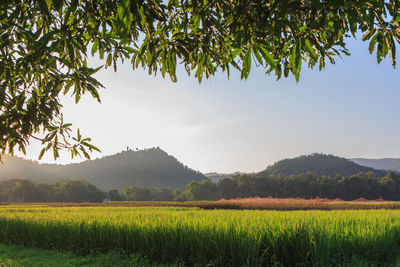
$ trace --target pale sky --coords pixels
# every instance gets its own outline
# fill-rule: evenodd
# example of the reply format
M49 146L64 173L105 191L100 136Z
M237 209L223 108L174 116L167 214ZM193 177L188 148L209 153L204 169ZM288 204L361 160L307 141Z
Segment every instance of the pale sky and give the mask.
M179 71L177 84L166 78L150 76L144 70L133 70L129 64L121 65L116 74L110 69L100 71L96 76L106 89L100 91L102 103L98 103L87 94L77 106L71 97L63 98L65 120L80 128L83 135L91 137L94 144L102 150L101 154L93 153L91 157L95 158L120 152L128 146L134 150L158 146L187 166L202 172L229 172L240 171L247 172L260 171L277 160L316 152L329 153L345 157L366 157L371 158L400 157L400 80L399 69L393 70L388 58L378 65L375 56L368 53L367 44L350 40L348 46L352 55L334 65L329 65L321 72L317 70L304 70L298 84L292 78L276 81L275 76L264 75L265 69L253 67L248 81L242 80L237 72L228 80L225 73L220 73L199 85L194 76L188 77L184 71ZM33 141L26 157L37 158L41 147ZM56 163L63 164L72 162L68 154L64 154ZM54 162L50 153L44 157L43 162ZM93 59L92 63L96 66L98 62ZM77 158L73 162L85 160Z

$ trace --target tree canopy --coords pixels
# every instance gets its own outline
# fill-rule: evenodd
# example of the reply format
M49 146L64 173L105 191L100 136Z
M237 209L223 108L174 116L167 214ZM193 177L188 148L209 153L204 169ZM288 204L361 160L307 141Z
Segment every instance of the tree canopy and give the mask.
M55 158L59 157L59 149L66 148L71 152L71 156L82 155L89 158L87 151L99 150L90 143L90 138L83 138L78 130L76 137L72 136L71 124L63 122L62 107L59 95L70 93L77 103L83 94L89 93L100 102L98 90L104 86L92 76L103 67L113 67L116 71L119 61L130 60L133 68L143 67L151 74L169 75L172 81L176 81L177 64L183 64L189 76L192 72L199 82L221 70L229 76L232 68L240 71L242 80L247 78L253 64L264 67L267 74L274 74L278 79L292 75L298 80L303 66L324 68L326 62L335 63L336 58L349 54L346 45L346 39L362 32L362 41L368 41L370 54L375 51L378 62L389 55L392 65L396 66L396 43L400 43L400 31L399 0L223 0L84 0L1 0L0 5L0 152L13 154L15 148L24 152L31 138L39 139L44 147L38 158L51 149ZM103 60L103 66L88 66L87 61L90 54Z

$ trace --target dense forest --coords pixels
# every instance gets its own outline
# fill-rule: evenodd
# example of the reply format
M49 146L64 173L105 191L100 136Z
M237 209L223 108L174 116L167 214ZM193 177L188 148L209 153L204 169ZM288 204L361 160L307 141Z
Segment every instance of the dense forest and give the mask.
M5 155L3 159L4 164L0 164L0 180L15 179L28 179L37 182L42 182L55 183L65 178L72 179L83 179L103 190L107 191L115 188L122 190L128 186L162 187L167 186L173 188L182 188L192 180L201 181L208 178L201 173L193 170L184 165L161 149L157 147L143 150L127 150L119 153L90 161L66 165L48 164L41 164L21 158Z
M309 155L303 155L295 158L285 159L279 161L267 167L262 173L268 174L294 175L308 172L312 172L319 176L328 176L333 177L340 175L348 176L357 174L361 172L366 172L373 171L377 177L382 177L386 175L387 171L383 170L378 170L373 168L360 165L350 160L336 156L318 153L314 153Z
M289 198L294 198L298 197L308 199L317 197L334 199L335 198L340 198L344 200L353 200L358 198L375 199L382 198L388 200L400 201L400 174L390 172L383 177L377 178L373 172L363 172L355 175L347 176L338 175L334 177L323 176L319 176L311 172L303 174L285 176L261 173L254 175L239 175L229 179L223 179L216 183L207 180L199 183L194 181L190 183L186 186L184 191L180 191L175 200L214 200L222 198L229 199L233 198L262 197Z
M100 202L112 200L115 201L130 200L143 201L148 200L163 201L172 200L174 199L173 192L168 188L126 187L121 195L118 189L109 190L107 193L100 190L93 185L84 180L74 180L64 179L56 183L52 184L41 182L37 183L24 179L13 179L0 182L0 202Z
M24 179L13 179L0 182L0 201L4 202L8 201L15 202L102 202L106 196L105 193L98 189L96 187L84 180L62 180L54 184L44 183L37 183Z
M47 202L100 202L105 199L115 201L179 201L212 200L237 198L258 197L293 198L297 197L309 199L318 197L327 198L340 198L344 200L353 200L358 198L375 199L382 198L386 200L393 200L400 201L400 175L392 172L378 179L372 171L349 176L342 176L338 175L334 177L320 176L308 171L308 173L288 176L259 173L254 175L245 174L223 179L215 183L210 180L192 181L186 185L184 190L180 189L172 189L168 187L154 188L139 186L126 186L122 191L115 189L104 192L98 189L93 185L83 180L62 180L54 184L44 183L37 183L27 180L16 179L0 182L0 201Z

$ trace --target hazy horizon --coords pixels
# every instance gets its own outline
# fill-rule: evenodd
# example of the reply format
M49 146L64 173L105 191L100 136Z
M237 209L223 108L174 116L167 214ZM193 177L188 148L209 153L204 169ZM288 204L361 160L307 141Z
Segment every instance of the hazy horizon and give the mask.
M367 44L360 41L348 40L352 56L344 58L344 63L339 58L336 65L328 64L325 70L304 70L298 84L292 77L276 81L276 77L265 75L263 67L255 68L254 61L249 79L241 81L238 72L233 72L229 81L224 73L219 73L199 85L193 76L188 77L180 66L178 73L178 83L172 83L169 78L149 76L146 71L141 69L133 71L130 64L121 65L115 74L112 69L100 70L96 77L107 87L99 92L103 103L99 104L88 95L84 96L79 104L75 104L73 98L66 96L61 99L64 106L64 120L73 123L75 128L79 127L84 136L92 137L92 142L102 150L103 154L93 153L93 158L114 154L129 147L141 149L158 146L191 168L204 172L217 172L228 173L238 171L248 172L259 171L278 160L316 152L336 155L348 158L400 158L400 145L397 134L400 130L399 110L398 100L400 96L398 69L394 70L387 58L378 66L375 55L369 55ZM27 150L27 158L37 159L40 151L39 143L32 141L32 145ZM56 163L61 164L85 160L77 158L71 161L68 153L63 153ZM53 163L52 153L48 153L41 162ZM93 66L99 65L96 60L91 59Z
M228 174L233 173L250 173L259 172L265 169L269 166L281 160L288 159L296 158L296 157L308 155L317 153L317 154L322 152L314 152L307 154L303 154L291 157L283 158L277 160L269 163L262 168L262 169L246 171L241 170L237 170L222 172L217 171L213 170L207 171L203 171L195 169L189 166L179 159L167 151L166 151L161 147L152 147L144 148L137 150L131 147L127 147L125 150L118 151L112 154L100 154L96 157L93 157L89 160L96 160L115 155L119 153L128 152L127 148L131 151L138 152L154 148L159 148L171 156L173 156L180 162L190 168L203 173L203 174L212 173ZM47 161L43 160L37 160L37 158L30 158L19 154L14 156L19 157L36 162L40 164L50 164L65 165L87 161L88 159L82 158L68 162L64 162L51 160ZM336 155L331 153L322 153L327 155L331 154L335 156L345 158L351 160L365 159L366 160L400 160L400 158L392 157L373 158L361 157L344 157L340 155Z

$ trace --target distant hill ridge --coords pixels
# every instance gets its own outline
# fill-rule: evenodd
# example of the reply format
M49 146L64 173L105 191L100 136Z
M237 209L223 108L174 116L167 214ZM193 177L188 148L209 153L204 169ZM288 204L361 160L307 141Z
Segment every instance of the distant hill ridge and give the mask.
M185 166L172 156L157 147L138 151L128 150L112 155L90 161L66 165L48 164L39 164L38 162L17 157L3 156L3 164L0 164L0 181L18 178L28 179L38 182L55 182L61 179L84 179L103 190L108 190L116 188L121 190L125 187L132 186L162 187L167 186L171 188L183 188L192 180L201 181L208 178L215 182L225 178L229 178L240 173L225 174L211 173L204 175ZM314 154L300 156L295 158L283 159L269 166L258 174L277 174L288 175L312 172L320 176L328 176L333 177L337 175L351 176L358 173L371 171L375 173L376 177L382 177L386 175L387 171L381 169L400 171L394 168L398 161L400 167L400 159L384 159L380 160L354 159L350 160L332 155L313 153ZM376 165L379 169L374 168Z
M242 172L227 173L223 173L211 172L209 173L205 173L204 175L209 179L212 181L217 183L219 181L226 178L231 178L236 175L246 174Z
M350 160L360 165L361 165L378 169L381 169L391 171L400 172L400 159L398 158L386 158L378 159L358 158L351 158Z
M376 177L382 177L386 175L387 171L374 169L370 167L362 166L345 158L319 153L312 153L314 154L300 156L295 158L285 159L279 161L269 166L263 171L260 173L265 174L277 174L288 175L312 172L320 176L328 176L333 177L337 175L341 175L348 176L356 174L360 172L366 172L371 171L375 173Z
M74 179L84 179L103 190L118 189L122 189L127 186L136 186L159 187L167 186L172 189L177 188L182 188L192 180L201 181L208 178L201 173L193 170L185 166L176 159L157 147L138 151L129 150L119 153L90 161L65 165L49 164L40 164L34 161L24 159L18 157L4 156L3 160L5 164L0 164L0 181L9 179L18 178L30 179L34 181L55 182L63 178Z

